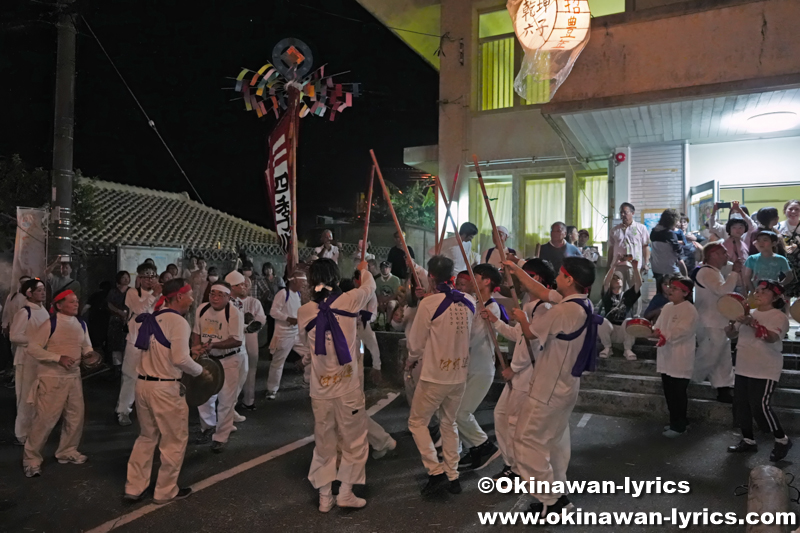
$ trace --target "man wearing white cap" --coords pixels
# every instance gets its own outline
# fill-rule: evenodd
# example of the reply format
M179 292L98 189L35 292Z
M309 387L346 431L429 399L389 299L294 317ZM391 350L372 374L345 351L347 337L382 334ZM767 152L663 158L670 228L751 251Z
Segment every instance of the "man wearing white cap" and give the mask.
M216 453L221 453L234 427L234 409L236 401L241 367L244 363L244 355L242 348L244 337L244 316L231 302L231 280L237 285L244 283L244 276L238 272L233 272L226 277L226 281L216 281L211 285L209 293L209 302L198 307L192 335L192 346L203 345L210 358L219 360L224 369L224 383L219 393L213 396L204 404L198 407L203 434L201 442L213 432L211 450Z
M281 289L276 295L269 315L275 319L275 332L269 347L272 357L267 384L267 400L274 400L278 392L285 362L289 354L293 350L302 356L308 351L300 340L297 322L297 313L301 305L301 298L300 293L306 285L307 277L303 271L295 271L289 279L288 287Z
M502 266L500 254L495 245L485 251L483 254L481 263L488 263L498 268ZM504 247L503 250L506 256L511 255L516 256L516 250L506 247L505 244L510 235L510 233L506 227L502 226L498 226L497 229L500 239Z
M248 410L255 410L255 380L259 355L258 332L266 322L266 315L260 301L249 294L251 293L251 281L246 277L244 283L237 285L232 285L232 295L237 297L231 301L244 314L246 357L240 371L240 380L237 394L237 398L244 391L242 399L242 407Z

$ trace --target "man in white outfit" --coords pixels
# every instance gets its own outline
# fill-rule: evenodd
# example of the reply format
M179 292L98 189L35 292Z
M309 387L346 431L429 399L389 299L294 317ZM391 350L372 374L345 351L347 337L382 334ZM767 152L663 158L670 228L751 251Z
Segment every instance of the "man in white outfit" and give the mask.
M693 380L700 383L709 377L712 387L717 388L717 400L726 403L733 403L732 388L734 384L734 376L730 340L724 331L729 322L718 310L717 303L720 297L732 292L740 282L741 262L736 262L733 266L733 271L726 277L719 271L728 264L727 250L722 244L715 242L705 246L703 252L704 263L695 273L695 307L699 316L700 322L697 332L698 347L696 353Z
M498 479L503 477L518 478L519 467L517 463L517 432L519 417L523 407L527 402L533 368L532 354L537 354L540 350L539 339L534 339L530 327L531 323L538 322L551 307L549 303L536 298L523 306L523 310L513 309L513 317L517 322L516 326L512 327L490 313L484 312L493 324L496 331L508 339L516 342L511 363L503 372L503 376L507 383L494 409L495 431L498 445L504 461L504 467L493 479ZM550 289L555 286L555 274L550 264L543 260L536 258L526 262L523 268L532 278Z
M85 323L77 317L79 309L79 298L69 289L56 295L52 300L56 312L50 319L42 323L28 343L27 353L39 361L37 382L35 386L35 415L25 445L23 456L23 465L26 477L41 476L42 451L53 428L62 419L60 442L55 455L59 463L84 464L88 458L78 451L83 429L84 417L84 403L80 369L81 358L92 351L91 341Z
M366 505L366 501L352 493L353 484L365 484L365 467L369 450L367 438L367 416L358 360L359 344L357 337L357 325L359 314L375 290L374 279L367 269L367 262L362 262L357 266L361 273L361 287L342 294L338 286L340 279L339 268L332 259L318 259L310 265L309 276L312 287L312 300L301 307L296 318L305 344L310 352L311 366L310 394L315 422L315 446L308 476L314 488L319 490L319 510L325 514L333 508L332 482L338 479L341 483L335 503L340 507L360 508ZM340 461L337 447L341 450Z
M128 463L124 498L133 501L142 500L150 484L154 453L157 445L160 453L160 464L153 501L159 505L190 496L191 488L179 488L177 482L184 458L188 437L188 409L180 383L182 371L195 377L203 373L210 379L209 372L191 358L189 346L191 329L184 317L193 304L192 288L183 278L175 278L165 283L164 290L166 307L156 313L143 316L137 342L143 351L137 368L136 397L136 408L141 432L134 444ZM198 356L203 350L202 345L196 345L191 351Z
M441 255L451 260L454 265L451 275L455 277L458 273L467 269L457 238L454 236L443 240L441 244ZM472 240L478 233L478 228L472 222L464 222L459 229L459 235L463 244L467 257L470 258L472 254ZM427 251L431 257L435 255L435 248L432 248Z
M571 453L569 430L569 418L578 396L582 372L595 369L596 357L597 325L602 323L602 317L594 315L592 305L587 296L595 279L595 267L591 261L582 257L566 257L556 279L557 295L548 290L517 268L512 267L513 272L531 293L531 298L545 298L556 304L542 318L529 326L533 338L538 338L543 350L536 356L527 403L523 405L517 424L515 451L520 478L527 480L534 477L537 482L545 482L552 488L549 492L531 492L538 502L531 504L530 510L543 516L573 507L566 494L552 490L555 481L564 483Z
M497 447L488 437L476 420L474 414L488 392L495 377L495 354L493 341L490 336L496 334L487 319L480 317L473 321L470 339L468 374L463 397L456 418L460 440L469 448L459 462L459 470L481 470L499 455ZM503 317L506 322L508 318L501 306L492 298L493 290L502 283L502 277L498 269L487 263L475 266L473 270L479 291L478 297L482 299L486 310L496 318ZM470 279L469 292L475 291Z
M23 284L32 278L29 276L21 276L19 279L19 289L10 291L6 299L5 304L0 310L2 310L2 334L6 337L9 333L11 324L16 313L21 307L25 305L26 297L20 292Z
M236 402L241 367L244 363L244 354L242 348L244 337L244 318L242 313L230 303L231 293L230 283L226 281L217 281L210 286L209 302L197 308L191 346L203 345L210 358L219 360L224 370L224 382L221 391L198 408L203 433L197 443L203 443L211 436L211 450L215 453L221 453L234 427L234 409ZM242 284L244 276L234 271L227 277Z
M140 285L138 289L127 290L125 297L125 306L129 309L128 332L122 367L122 375L119 395L116 410L119 425L126 426L131 424L130 416L135 398L135 387L137 379L137 369L141 353L135 346L138 329L136 318L140 314L153 312L155 304L162 292L155 267L147 263L143 263L137 267L137 280Z
M249 295L251 291L250 286L251 282L248 277L242 287L236 291L239 296L233 302L244 315L245 333L246 365L242 366L239 387L239 393L243 393L241 404L242 408L252 411L256 410L255 401L255 382L259 356L258 333L266 323L266 315L260 301ZM232 287L232 294L236 287Z
M412 328L407 340L409 355L405 368L410 369L416 364L422 364L420 378L413 396L409 418L409 427L428 473L428 482L422 490L422 495L431 495L446 487L449 492L456 494L461 492L458 469L458 432L456 422L457 412L463 396L470 362L469 345L475 310L475 300L470 296L457 291L450 285L453 268L452 260L443 256L434 256L428 261L429 285L435 286L436 293L424 298L419 304ZM439 416L443 461L439 461L427 424L437 412Z
M274 400L279 389L284 365L289 354L293 349L302 357L306 352L299 335L297 313L301 306L301 298L300 293L306 285L306 275L301 271L295 271L289 281L288 286L277 293L274 299L270 315L275 321L275 331L269 347L272 356L267 383L267 400Z
M33 390L38 374L38 361L27 353L27 345L40 326L50 318L50 314L43 306L46 296L46 287L40 279L30 279L22 284L20 293L26 297L26 304L16 312L11 323L9 336L14 348L15 384L17 412L15 423L15 444L24 446L35 411L33 400Z

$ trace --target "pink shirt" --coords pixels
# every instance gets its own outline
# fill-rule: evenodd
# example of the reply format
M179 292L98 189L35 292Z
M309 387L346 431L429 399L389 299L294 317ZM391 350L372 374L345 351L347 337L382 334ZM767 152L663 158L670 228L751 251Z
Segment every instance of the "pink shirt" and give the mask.
M644 267L643 256L643 251L646 246L650 244L649 232L643 224L633 221L629 227L621 223L614 227L612 231L609 243L609 258L613 259L618 255L625 255L630 254L633 258L639 262L640 266Z
M747 230L742 236L738 244L733 241L732 237L728 236L723 240L723 246L727 251L729 259L734 262L739 259L745 261L749 256L749 244L756 229L749 217L741 218L747 226ZM709 228L719 235L727 235L726 226L717 222L714 212L708 219L709 224Z

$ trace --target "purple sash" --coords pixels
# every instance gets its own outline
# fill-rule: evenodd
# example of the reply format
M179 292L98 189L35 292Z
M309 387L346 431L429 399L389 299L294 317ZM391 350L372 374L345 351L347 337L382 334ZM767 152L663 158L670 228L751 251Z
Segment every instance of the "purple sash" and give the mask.
M485 307L493 303L497 304L500 312L500 318L504 323L508 324L510 319L504 306L498 302L493 298L491 298L485 302Z
M475 311L475 308L471 301L462 293L454 289L445 283L440 283L436 288L438 292L444 294L445 297L430 320L434 320L442 314L454 303L460 303L466 306L474 315Z
M366 328L373 315L373 313L369 311L364 310L360 310L362 311L359 311L359 317L362 323L363 328Z
M588 298L571 299L563 303L575 302L583 308L587 315L586 321L576 332L569 334L560 334L556 336L557 339L571 341L575 339L586 329L586 335L581 350L578 355L576 362L572 369L571 373L573 377L580 377L584 371L594 371L596 368L596 358L597 326L603 323L603 317L599 315L594 314L592 305Z
M135 344L136 348L144 351L149 349L150 345L150 337L155 336L156 340L165 347L171 349L171 344L165 336L156 319L160 315L166 313L174 313L180 315L177 311L167 308L151 314L145 313L138 315L135 319L136 322L141 324L138 333Z
M332 295L318 305L318 314L316 318L310 321L306 327L306 331L316 328L315 348L314 353L317 355L327 355L326 346L326 332L330 330L339 365L349 364L352 360L347 340L334 314L353 318L359 317L358 313L353 313L339 309L332 309L331 305L342 293L338 293Z

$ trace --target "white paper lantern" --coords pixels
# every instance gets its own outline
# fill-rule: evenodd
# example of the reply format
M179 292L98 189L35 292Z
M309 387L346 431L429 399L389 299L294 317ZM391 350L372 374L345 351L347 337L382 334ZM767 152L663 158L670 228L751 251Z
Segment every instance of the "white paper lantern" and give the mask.
M514 22L514 29L518 39L526 51L543 50L569 50L582 46L588 35L591 22L590 8L587 0L522 0L518 5ZM517 4L513 1L508 4Z

